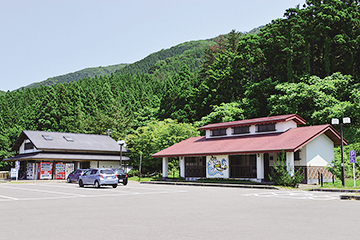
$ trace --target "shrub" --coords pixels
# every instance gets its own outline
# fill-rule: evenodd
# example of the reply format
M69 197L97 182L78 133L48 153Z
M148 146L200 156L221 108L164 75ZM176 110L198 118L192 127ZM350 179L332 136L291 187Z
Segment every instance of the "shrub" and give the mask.
M271 175L269 173L270 180L274 182L276 185L285 186L295 187L300 183L301 183L304 178L301 168L294 172L294 169L289 170L294 173L291 177L291 174L287 171L286 167L285 152L283 151L281 155L281 159L278 158L276 162L274 162L274 164Z

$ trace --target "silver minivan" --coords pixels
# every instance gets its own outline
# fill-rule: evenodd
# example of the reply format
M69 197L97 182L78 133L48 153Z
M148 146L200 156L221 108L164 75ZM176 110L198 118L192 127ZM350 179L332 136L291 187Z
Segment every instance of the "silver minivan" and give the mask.
M79 179L79 185L80 187L84 187L84 185L92 185L98 188L101 186L106 185L110 185L114 188L116 188L118 184L118 180L117 176L113 170L112 169L100 168L93 168L95 169L90 169L85 172Z

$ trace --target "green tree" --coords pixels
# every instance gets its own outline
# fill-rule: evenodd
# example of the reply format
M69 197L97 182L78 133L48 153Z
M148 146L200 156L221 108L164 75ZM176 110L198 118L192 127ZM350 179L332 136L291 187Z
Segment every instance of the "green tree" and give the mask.
M151 121L148 125L140 127L133 133L128 135L127 140L127 147L130 151L129 156L133 161L133 166L137 169L139 166L140 153L142 153L142 172L147 173L151 173L155 171L161 171L162 167L161 168L162 159L152 157L152 154L171 146L177 143L190 137L196 136L200 135L197 129L190 124L186 123L179 123L175 120L170 119L166 119L163 121ZM171 162L174 159L170 159Z

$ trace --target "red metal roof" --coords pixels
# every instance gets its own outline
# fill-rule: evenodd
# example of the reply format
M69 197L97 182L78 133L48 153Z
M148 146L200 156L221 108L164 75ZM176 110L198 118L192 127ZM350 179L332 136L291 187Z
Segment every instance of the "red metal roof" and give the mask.
M341 140L339 133L329 124L327 125L322 125L294 128L284 132L264 134L258 134L236 137L227 137L207 139L204 137L192 137L167 148L152 155L154 157L168 157L191 156L218 155L247 154L252 153L281 152L282 150L289 151L296 151L320 135L324 133L333 141L335 145L340 145Z
M266 117L251 119L234 121L230 122L226 122L220 123L210 124L200 127L199 130L205 130L221 128L226 128L231 127L248 125L261 124L269 123L284 122L292 120L296 122L298 124L304 124L306 121L296 114L289 114L287 115L282 115Z

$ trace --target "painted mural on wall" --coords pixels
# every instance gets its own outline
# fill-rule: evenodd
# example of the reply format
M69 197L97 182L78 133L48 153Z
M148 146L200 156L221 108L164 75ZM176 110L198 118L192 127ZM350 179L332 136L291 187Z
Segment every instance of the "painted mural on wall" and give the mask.
M206 165L207 171L207 177L210 178L216 178L214 177L221 178L227 178L229 177L228 164L228 156L222 155L224 156L216 156L212 155L207 157L207 167Z

